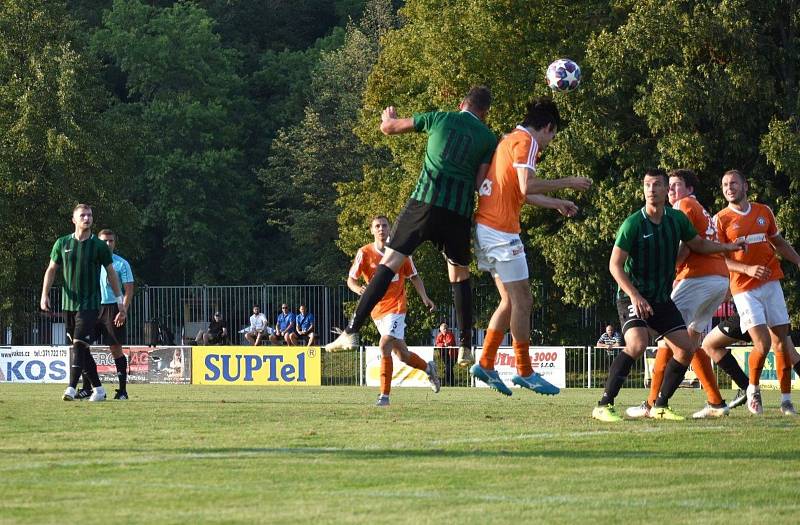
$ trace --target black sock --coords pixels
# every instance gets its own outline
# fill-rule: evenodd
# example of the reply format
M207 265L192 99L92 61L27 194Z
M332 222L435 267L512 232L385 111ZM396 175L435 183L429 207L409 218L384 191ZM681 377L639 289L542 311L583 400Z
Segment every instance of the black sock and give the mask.
M119 388L120 392L126 391L127 373L127 360L125 355L122 355L114 360L117 371L117 375L119 382Z
M799 361L793 365L793 368L798 375L799 377L800 375L800 361Z
M738 387L739 389L746 390L749 383L749 378L743 371L739 364L729 351L728 351L716 364L727 373Z
M82 377L83 383L82 385L82 389L87 391L91 391L92 387L91 383L87 374L83 372Z
M356 310L346 330L349 333L358 333L375 305L383 298L395 274L387 265L379 264L373 277L359 300Z
M71 354L70 381L68 386L76 388L83 372L84 364L84 354L79 350L78 345L73 345L70 350Z
M607 380L602 398L598 403L598 406L613 405L614 400L629 374L635 360L625 352L620 352L615 358L610 366Z
M669 361L666 366L660 391L654 405L656 407L667 407L670 399L680 385L683 380L688 367L683 365L677 361L673 357Z
M89 348L87 347L82 349L85 355L84 360L85 365L84 370L90 381L93 388L96 388L102 386L97 369L96 361L94 359Z
M464 347L471 348L472 344L473 315L472 308L472 297L470 279L451 284L458 327L459 329L459 346Z

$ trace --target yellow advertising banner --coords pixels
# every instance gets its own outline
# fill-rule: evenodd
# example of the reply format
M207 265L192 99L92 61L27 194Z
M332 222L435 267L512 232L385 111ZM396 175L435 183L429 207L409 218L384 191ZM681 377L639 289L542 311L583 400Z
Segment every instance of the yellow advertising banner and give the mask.
M203 385L262 385L321 386L321 349L317 347L260 346L256 347L230 346L193 346L192 351L192 384Z

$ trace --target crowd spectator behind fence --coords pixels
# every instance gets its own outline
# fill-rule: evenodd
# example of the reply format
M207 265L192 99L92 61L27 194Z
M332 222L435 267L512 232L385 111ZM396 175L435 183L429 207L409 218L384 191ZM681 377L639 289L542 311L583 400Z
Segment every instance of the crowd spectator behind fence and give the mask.
M454 383L454 365L457 355L457 350L455 336L444 321L439 327L439 332L436 337L435 342L435 347L439 348L440 357L444 365L444 373L443 378L445 386L452 386Z
M295 346L297 343L297 334L295 330L295 315L290 309L288 305L284 303L281 306L281 313L278 314L274 331L274 333L270 335L270 341L274 344L278 344L282 341L289 346Z
M315 322L314 313L308 312L304 304L298 306L299 313L295 317L295 326L297 337L297 343L301 344L305 342L308 346L312 346L315 342L314 322Z
M250 316L250 325L245 334L245 339L254 346L258 346L262 341L264 337L270 336L267 318L260 310L259 305L254 305L252 309L253 315Z

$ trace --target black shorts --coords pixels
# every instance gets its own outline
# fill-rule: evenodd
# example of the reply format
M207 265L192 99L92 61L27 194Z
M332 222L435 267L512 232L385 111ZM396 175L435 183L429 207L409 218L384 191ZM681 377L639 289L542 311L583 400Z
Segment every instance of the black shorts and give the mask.
M88 346L94 341L95 328L98 318L98 310L83 310L79 311L69 311L65 312L66 318L66 331L72 345L76 341L81 341Z
M119 311L118 305L114 303L111 304L102 304L95 326L94 335L94 340L109 346L118 346L124 344L126 332L124 323L121 327L114 326L114 320Z
M405 207L397 218L392 228L387 246L393 250L407 256L412 255L416 248L426 241L431 241L439 250L443 252L449 263L459 266L468 266L471 261L471 235L472 220L457 213L444 208L409 199Z
M723 334L733 339L744 342L753 342L748 332L742 333L740 326L740 320L739 315L728 317L721 321L717 326Z
M643 327L651 329L657 333L656 341L660 339L665 335L674 331L687 328L680 312L670 298L666 302L654 303L650 303L654 313L646 319L642 319L634 313L631 301L629 297L625 296L617 300L617 307L620 320L621 330L623 336L628 329L638 327Z

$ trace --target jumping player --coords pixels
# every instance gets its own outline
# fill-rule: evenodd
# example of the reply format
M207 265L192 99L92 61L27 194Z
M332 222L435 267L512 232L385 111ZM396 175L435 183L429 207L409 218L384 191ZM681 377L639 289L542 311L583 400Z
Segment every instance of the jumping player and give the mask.
M614 410L614 400L628 375L635 360L641 357L647 346L651 333L659 339L665 338L674 351L666 367L661 389L649 416L658 419L684 419L669 408L668 401L679 386L691 361L695 348L680 312L670 297L680 242L684 242L692 251L706 254L738 250L739 244L722 244L700 237L685 214L665 205L668 188L668 178L662 170L651 169L645 172L643 183L645 206L627 218L619 229L609 263L609 270L619 286L617 305L626 346L612 362L603 395L591 414L593 418L607 422L616 422L622 419Z
M436 307L426 293L424 285L415 268L412 259L407 257L395 275L382 299L376 304L371 313L372 318L381 336L379 344L382 353L380 378L381 386L381 393L376 403L377 406L388 406L393 372L392 352L394 351L400 360L412 367L423 371L427 374L434 392L438 393L441 386L434 360L426 362L414 352L409 351L404 341L405 321L407 306L405 287L405 279L410 280L425 305L432 311ZM347 285L354 292L362 296L367 287L359 282L362 277L368 284L374 277L379 263L384 256L389 230L389 222L386 216L377 216L372 219L371 230L374 242L361 247L358 252L348 274Z
M99 378L95 362L89 350L97 322L101 299L100 280L101 267L105 267L119 310L113 321L116 326L122 326L127 318L119 281L113 262L111 251L106 244L91 233L93 218L91 206L79 203L73 210L72 221L75 225L75 233L58 238L51 251L50 262L44 275L40 304L41 310L50 311L49 292L59 268L63 269L62 309L67 313L67 331L72 343L72 354L69 385L62 396L65 401L72 401L76 396L76 387L83 372L87 373L93 389L90 401L102 401L107 397Z
M786 343L789 327L789 317L780 281L783 275L776 253L800 267L800 257L792 246L780 236L772 210L765 205L749 201L747 197L748 183L743 173L737 170L729 170L722 176L722 192L729 206L716 215L719 240L735 240L746 243L747 251L729 255L731 275L731 289L740 319L740 331L749 333L753 343L753 350L749 356L749 384L747 390L747 405L750 412L757 415L764 413L759 386L760 377L770 346L786 363ZM754 276L748 275L739 264L760 267L761 271Z
M324 348L329 351L357 346L357 333L374 307L382 298L402 265L420 244L428 240L442 250L447 261L448 275L453 294L459 333L459 365L468 366L474 362L472 351L472 302L469 266L471 255L470 237L475 189L484 178L497 142L494 135L484 122L490 107L491 95L487 87L473 87L461 103L458 112L441 112L417 113L407 118L399 118L394 107L390 106L383 111L380 129L386 136L412 132L426 132L428 137L423 165L417 184L406 205L393 226L386 250L360 300L350 324L337 339Z
M530 317L532 302L529 284L529 272L523 244L520 238L520 211L524 202L555 209L567 217L573 216L578 210L573 202L543 196L537 193L565 188L588 189L592 181L581 177L571 177L555 180L538 179L535 175L538 156L550 143L558 130L560 116L556 106L551 99L537 99L528 104L524 121L500 141L485 180L480 185L478 207L476 214L476 253L479 269L490 272L496 284L501 300L490 320L484 341L482 357L470 370L473 375L499 392L510 396L513 392L503 383L494 367L497 351L506 331L511 328L517 373L512 379L513 383L541 394L554 395L560 390L533 371L529 352L530 338Z

